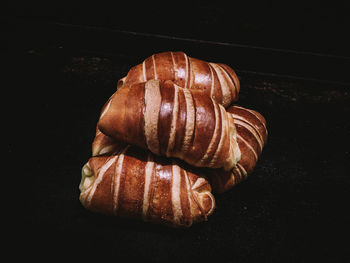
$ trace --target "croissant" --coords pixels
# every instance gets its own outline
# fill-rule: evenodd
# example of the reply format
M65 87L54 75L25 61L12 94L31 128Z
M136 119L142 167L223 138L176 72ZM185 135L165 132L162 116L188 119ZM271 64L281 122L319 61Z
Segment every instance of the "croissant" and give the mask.
M105 134L117 140L148 149L154 154L169 157L176 157L194 166L216 168L222 167L226 170L232 169L240 159L240 151L236 139L236 131L232 116L226 112L225 108L203 93L184 89L169 81L152 80L130 86L125 85L119 88L111 98L102 113L98 123L98 128Z
M214 192L222 193L230 189L235 185L240 182L253 172L259 157L262 152L263 148L267 141L268 133L266 126L266 120L261 114L253 110L252 110L235 105L230 107L227 111L232 114L237 131L237 140L241 153L241 158L238 164L230 171L225 171L221 169L215 169L211 170L210 182L213 188Z
M88 210L109 215L114 215L125 218L131 218L178 227L188 227L197 222L205 221L215 208L215 200L211 192L211 187L205 178L193 172L184 164L177 163L172 159L158 156L137 147L123 144L119 144L116 155L91 157L82 169L82 178L79 186L81 203Z
M250 174L252 173L255 167L263 148L267 141L268 133L266 126L266 120L261 114L256 111L252 110L236 105L230 107L227 111L231 113L237 130L237 140L241 153L241 158L236 167L235 167L229 171L225 171L222 169L209 169L204 173L208 174L208 178L214 192L221 193L225 192L246 178ZM94 155L98 155L111 153L115 151L119 144L117 141L99 131L97 127L96 137L93 142L93 151Z
M142 63L131 68L125 77L120 80L117 85L119 87L123 85L131 85L136 83L145 82L152 79L166 80L170 80L179 86L185 88L196 89L201 91L208 96L213 98L218 103L226 107L227 107L233 102L237 101L240 88L239 80L233 69L227 65L218 63L210 63L194 58L188 57L184 52L164 52L155 54L145 59Z

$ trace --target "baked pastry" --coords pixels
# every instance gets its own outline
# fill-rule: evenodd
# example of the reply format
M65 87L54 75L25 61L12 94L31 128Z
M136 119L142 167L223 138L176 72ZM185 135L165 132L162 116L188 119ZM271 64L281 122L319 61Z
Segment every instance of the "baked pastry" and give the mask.
M184 88L200 90L206 95L213 98L218 103L226 107L227 107L233 102L237 101L240 88L240 83L236 74L232 68L225 64L219 63L211 63L187 56L184 52L163 52L161 53L155 54L145 59L142 63L131 68L125 77L120 80L119 81L117 86L127 85L129 86L138 83L145 82L152 79L166 80L170 80L179 86Z
M224 171L221 169L212 170L210 178L210 182L213 188L214 192L222 193L230 189L235 185L240 182L253 172L259 157L261 155L263 148L267 141L268 133L266 126L266 120L261 114L256 111L235 105L226 110L231 113L237 130L237 140L241 153L241 158L238 164L230 171Z
M253 172L259 157L261 155L263 148L267 141L268 133L266 126L266 120L261 114L256 111L242 107L238 105L234 105L227 110L233 117L237 132L237 141L241 154L241 158L235 167L228 171L221 169L209 169L202 172L207 175L214 193L222 193L227 191L240 182ZM118 148L119 142L104 134L97 129L96 135L93 144L92 151L95 156L106 154L112 154Z
M95 212L127 218L133 218L178 227L188 227L197 222L205 221L215 208L215 200L211 192L211 187L207 180L184 163L177 162L173 159L157 156L148 151L132 146L119 143L115 150L115 154L91 157L82 169L82 177L80 185L80 200L84 207Z
M117 140L131 144L149 150L156 155L179 158L196 167L223 168L230 171L238 162L241 154L236 139L236 131L232 116L226 112L225 108L203 93L184 89L169 81L152 80L130 86L125 85L119 88L111 98L105 107L98 122L98 128L105 134Z
M206 221L208 216L212 214L215 208L215 200L211 192L221 193L226 192L253 172L267 139L266 120L259 112L231 104L238 99L240 84L235 72L227 65L207 62L189 57L184 52L163 52L152 56L130 70L127 75L118 82L118 89L103 106L96 129L95 139L92 144L92 156L82 168L82 176L80 186L80 201L84 207L95 212L127 218L131 218L178 227L188 227L197 222Z

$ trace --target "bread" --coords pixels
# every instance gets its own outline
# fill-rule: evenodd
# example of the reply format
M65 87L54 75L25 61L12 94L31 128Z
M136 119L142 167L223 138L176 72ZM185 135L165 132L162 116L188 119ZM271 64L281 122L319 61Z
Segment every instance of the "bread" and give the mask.
M215 208L215 200L211 192L211 188L207 180L202 176L192 171L190 167L183 163L167 158L158 156L134 146L120 144L115 153L110 155L91 157L82 169L82 177L80 185L80 200L84 207L95 212L127 218L131 218L178 227L188 227L197 222L205 221Z
M231 106L238 98L240 86L237 76L229 66L223 64L211 63L189 57L182 52L163 52L152 56L130 70L127 75L118 82L118 89L103 106L96 128L95 138L92 144L92 156L82 168L82 177L80 185L80 201L85 208L95 212L127 218L132 218L177 227L189 227L194 223L206 221L208 216L212 214L215 208L215 200L211 192L224 193L240 182L253 172L259 157L267 140L266 120L260 113L237 105Z
M149 150L156 155L179 158L196 167L223 168L230 171L240 159L240 153L236 138L236 131L232 117L224 108L209 97L200 92L184 89L169 81L151 80L130 86L125 85L119 88L109 101L98 122L98 128L105 134L117 140Z
M230 171L224 171L220 169L211 170L210 181L215 193L223 193L230 189L235 185L245 179L248 175L252 173L255 167L259 157L262 152L263 148L267 141L268 133L266 126L266 120L261 114L256 111L235 105L226 110L231 113L237 130L237 140L241 153L241 158L238 164Z
M118 81L118 87L125 85L129 86L138 83L145 82L152 79L165 80L171 80L177 85L187 89L195 89L212 98L218 103L226 107L238 100L238 96L240 88L239 80L236 74L232 68L225 64L219 63L211 63L187 56L184 52L164 52L155 54L145 59L142 63L131 68L126 76Z
M266 126L266 120L261 114L256 111L242 107L238 105L234 105L227 110L233 117L237 132L237 140L241 153L241 159L235 167L228 171L221 169L208 169L202 172L209 176L208 177L214 193L224 193L243 180L247 178L247 176L253 172L259 157L262 152L263 148L267 141L268 133ZM118 142L100 131L98 131L93 142L93 151L95 155L110 154L114 152L118 146Z

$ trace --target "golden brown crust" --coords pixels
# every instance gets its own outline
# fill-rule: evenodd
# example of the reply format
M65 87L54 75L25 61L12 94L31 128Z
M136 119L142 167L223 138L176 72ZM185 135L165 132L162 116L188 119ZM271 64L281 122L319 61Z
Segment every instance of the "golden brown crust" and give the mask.
M133 146L124 146L117 155L91 157L82 170L82 178L80 186L80 200L84 207L96 212L128 218L132 218L179 227L188 227L197 222L205 221L215 208L215 201L211 192L211 188L207 180L199 174L194 173L191 169L185 169L187 164L176 163L172 159L156 156L149 152Z
M163 52L161 53L155 54L145 59L142 63L131 68L127 75L118 82L118 87L125 85L129 86L138 83L154 79L163 80L170 80L182 88L194 89L199 91L212 98L217 102L225 107L227 107L233 102L237 101L240 88L240 84L237 76L233 69L227 65L220 63L210 63L194 58L188 57L184 52Z
M235 105L226 110L231 113L233 117L237 130L237 140L241 153L241 159L235 167L229 171L225 171L222 169L210 169L208 174L210 174L209 178L214 192L221 193L227 191L240 182L245 179L248 175L252 173L254 169L262 150L267 141L268 133L266 127L266 120L261 114L255 111ZM110 149L112 152L116 150L117 144L115 140L101 133L98 136L105 136L103 140L99 137L95 137L94 144L102 149Z
M235 137L235 128L232 117L225 110L223 106L219 105L211 98L200 92L183 89L170 81L151 80L146 82L128 86L124 85L118 89L110 101L108 108L98 122L98 128L105 134L117 140L141 147L159 155L179 158L192 165L200 167L218 168L223 167L228 170L234 167L241 157Z
M97 127L95 137L92 144L92 156L97 156L101 155L110 154L114 152L118 149L118 142L112 138L103 134Z
M266 120L261 114L255 111L235 105L226 110L231 113L235 123L237 131L237 140L241 153L241 159L235 168L230 171L224 171L221 169L217 169L213 170L210 179L214 192L222 193L230 189L235 185L240 182L253 172L259 157L267 140L268 133L266 127Z
M121 143L116 141L116 140L111 137L107 136L101 132L99 128L96 125L96 130L95 137L92 144L92 156L95 156L107 154L113 154L118 148ZM101 117L105 114L108 109L110 105L111 100L113 96L111 96L101 109L100 116Z
M82 177L80 185L80 200L84 207L92 211L127 218L134 218L176 227L188 227L197 222L205 221L215 208L215 201L211 191L221 193L228 190L252 173L267 140L266 120L260 113L236 105L226 109L233 102L237 100L240 88L239 80L233 69L224 64L207 62L189 57L184 52L163 52L151 56L138 65L130 69L127 75L118 82L118 89L102 108L96 131L96 135L92 145L92 156L82 169Z

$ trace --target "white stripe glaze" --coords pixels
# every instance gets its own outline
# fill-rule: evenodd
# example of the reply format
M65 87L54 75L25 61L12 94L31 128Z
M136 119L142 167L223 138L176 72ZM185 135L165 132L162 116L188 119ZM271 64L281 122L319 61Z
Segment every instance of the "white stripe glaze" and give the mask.
M147 81L146 70L145 61L143 61L142 66L143 75L144 81L145 83Z
M174 147L175 142L176 128L177 119L179 107L178 96L179 91L179 87L178 86L174 84L174 102L172 114L172 118L170 131L168 144L166 152L166 156L169 157L173 156L172 155L172 151Z
M112 183L113 203L113 214L116 214L117 212L119 196L120 181L120 177L121 177L124 159L124 155L130 145L127 145L118 155L117 154L118 158L116 165Z
M220 136L220 140L218 146L214 155L208 166L209 167L213 167L217 161L219 155L223 146L223 144L225 140L225 133L228 133L228 127L229 129L227 122L228 122L226 110L220 105L219 106L221 117L221 124L222 128ZM229 138L229 142L231 139L232 138Z
M255 111L249 109L236 105L233 107L236 108L241 109L247 111L255 116L262 124L265 128L266 130L266 126L262 119L258 116L260 115L257 115ZM266 131L267 133L267 130Z
M210 93L210 97L213 98L214 94L214 73L211 65L209 64L208 63L209 70L210 68L211 76L211 84Z
M240 173L241 174L242 174L241 171L242 170L244 176L247 176L247 172L244 167L240 164L238 162L237 167L239 167L239 169L238 169Z
M111 96L107 105L103 111L100 116L100 119L102 119L105 114L106 114L110 107L113 97L114 96Z
M183 52L186 64L185 77L185 84L184 88L186 89L189 88L187 82L188 84L188 78L190 78L189 65L189 61L187 55L184 53Z
M188 89L194 88L193 87L193 83L195 78L194 73L192 69L193 67L191 63L191 61L187 56L188 66L188 74L189 82Z
M201 187L203 184L204 182L205 184L205 179L203 178L198 178L194 184L192 186L192 190L196 190L196 189Z
M187 195L189 207L190 214L189 219L190 217L190 221L189 225L191 225L193 221L193 216L194 214L192 200L191 195L192 197L192 191L189 180L188 175L186 171L184 171L185 177L186 187L187 191Z
M236 182L235 183L236 179L235 181L236 178L235 173L237 173L237 175L241 177L242 174L241 173L240 169L238 167L238 163L237 165L233 170L232 175L233 173L233 179L235 184Z
M206 217L209 214L211 214L215 206L215 201L210 191L204 191L201 189L203 185L207 184L206 183L206 180L203 178L198 178L194 184L192 186L192 191L196 192L195 193L194 197L199 208L201 212L203 212L203 208L202 206L203 202L202 198L206 196L209 196L211 200L211 209L206 213L208 214L202 214Z
M241 140L243 143L247 145L247 146L253 153L256 161L258 160L258 156L256 152L252 146L241 136L238 134L237 133L237 138Z
M210 142L206 152L203 157L199 162L199 164L203 163L204 162L208 159L208 154L212 151L216 141L217 141L217 138L219 135L218 131L219 127L219 113L220 109L217 103L216 104L212 98L213 106L214 106L215 118L215 126L214 130L213 135Z
M193 99L192 95L190 91L186 89L183 89L186 105L186 117L185 134L182 146L181 152L182 156L179 156L179 158L184 157L187 152L189 148L192 136L194 131L195 115L195 111Z
M235 97L237 93L236 92L236 86L233 80L228 73L226 69L219 65L218 66L225 77L224 77L227 87L229 87L229 89L231 96L231 100L233 96L234 97ZM231 87L233 88L230 88Z
M154 55L152 55L152 60L154 72L154 79L158 79L156 68L156 65Z
M226 107L227 106L230 104L232 98L231 97L232 93L231 92L229 83L227 83L227 79L224 76L225 73L222 73L223 69L218 65L215 63L209 63L214 69L216 71L220 84L222 92L222 97L223 95L222 101L222 105Z
M149 194L150 186L154 169L154 164L152 154L148 153L147 161L145 169L145 176L144 193L142 211L142 215L144 220L148 219L147 218L147 214L149 206Z
M246 119L240 117L240 116L232 114L234 119L235 124L238 124L246 128L254 137L257 141L259 145L260 151L260 153L263 149L263 142L261 136L257 130L251 125L250 124Z
M180 220L183 215L181 207L181 195L180 197L181 191L181 176L180 167L173 162L172 171L172 176L171 193L171 197L173 214L174 218L173 219L176 224L180 224Z
M113 157L109 159L102 165L91 189L88 194L87 199L86 197L86 202L89 206L91 203L91 201L99 184L102 182L104 175L114 162L115 160L118 156L113 156Z
M148 149L154 153L159 155L160 151L159 150L158 125L158 120L161 103L161 97L160 90L159 81L155 80L151 80L145 83L145 109L144 113L145 127L144 127L146 142Z

